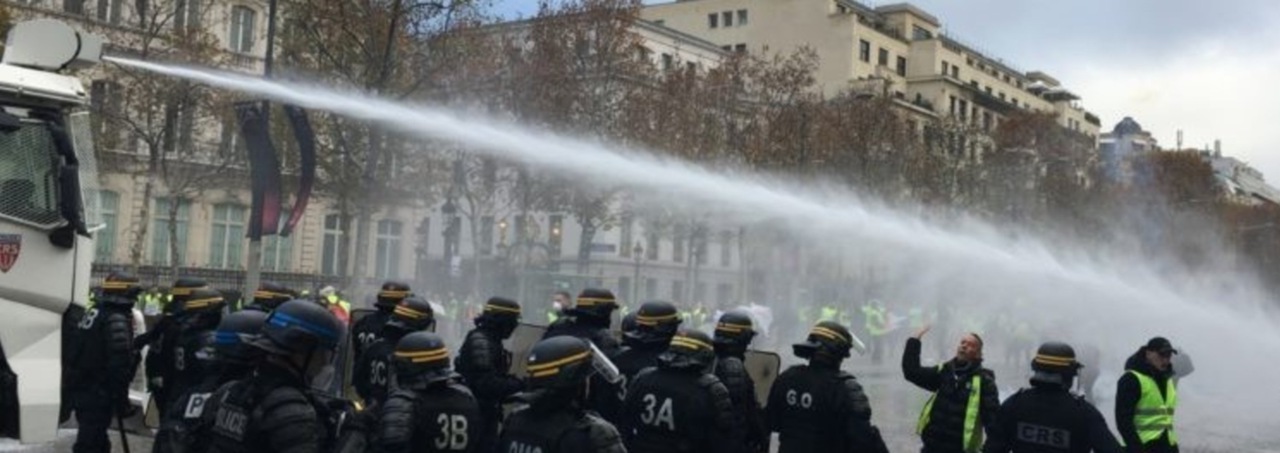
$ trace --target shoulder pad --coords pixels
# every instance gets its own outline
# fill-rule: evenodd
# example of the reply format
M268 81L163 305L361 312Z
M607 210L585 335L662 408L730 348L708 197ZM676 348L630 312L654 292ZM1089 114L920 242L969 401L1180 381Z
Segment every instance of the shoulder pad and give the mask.
M711 387L717 384L724 385L719 378L712 374L703 374L698 377L697 384L701 387L706 388Z

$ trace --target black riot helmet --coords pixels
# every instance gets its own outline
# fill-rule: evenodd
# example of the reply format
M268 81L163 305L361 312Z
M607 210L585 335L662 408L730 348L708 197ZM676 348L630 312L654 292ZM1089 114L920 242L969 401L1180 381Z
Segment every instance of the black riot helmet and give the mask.
M570 310L573 314L590 316L602 319L608 319L611 315L619 306L613 293L607 289L587 288L580 293L575 303L575 306Z
M659 364L664 367L678 369L694 369L702 371L708 370L715 361L715 352L712 339L706 333L692 329L681 329L670 341L668 350L659 356Z
M207 283L201 279L189 277L178 277L170 289L169 294L172 298L166 307L166 314L179 315L185 311L185 302L191 298L193 291L208 287Z
M341 342L343 330L342 324L333 314L323 307L311 301L303 299L294 299L281 305L268 316L259 337L253 341L253 345L271 354L282 355L309 353L320 350L334 351Z
M805 342L793 345L793 352L797 357L827 363L837 363L850 356L850 350L852 346L853 336L844 326L832 321L823 321L814 326L807 337Z
M407 332L434 330L435 323L434 312L429 302L419 296L411 295L402 300L393 310L387 326Z
M620 326L622 337L621 341L624 346L629 347L634 347L638 342L632 339L639 337L636 332L638 325L636 320L638 312L630 311L621 319Z
M252 303L257 306L268 311L273 310L282 304L297 297L297 292L276 282L264 281L254 293Z
M139 280L135 275L124 272L113 272L105 278L101 287L101 292L103 296L100 301L105 305L132 307L142 290Z
M558 336L539 341L531 350L527 363L528 385L532 390L574 388L583 384L592 373L591 358L592 353L590 346L585 340L570 336Z
M179 308L179 313L190 316L212 314L221 312L225 303L222 293L214 289L205 287L192 290L188 297Z
M501 338L506 339L512 334L520 322L521 314L521 308L518 303L510 299L499 297L492 297L484 304L482 312L474 321L477 326L497 332Z
M420 389L438 382L446 381L455 376L451 369L449 351L441 338L435 334L430 332L419 331L411 333L400 339L396 345L393 355L393 363L398 385L411 389Z
M389 280L382 284L380 290L377 294L374 306L379 309L385 311L391 311L402 301L411 294L411 288L407 283Z
M746 312L739 310L734 310L722 314L716 325L714 333L714 342L717 352L724 354L737 355L744 353L756 334L752 319Z
M244 365L253 364L261 355L261 350L251 345L261 331L268 316L267 312L256 310L242 310L230 314L222 318L215 331L214 347L217 360L226 363Z
M1059 386L1067 390L1073 385L1073 381L1082 365L1076 359L1076 355L1073 348L1069 344L1058 342L1046 342L1041 345L1032 361L1031 366L1034 373L1031 379L1032 385L1044 385Z
M667 344L677 332L682 321L676 308L672 303L663 301L650 301L643 304L635 313L635 328L623 334L630 344Z

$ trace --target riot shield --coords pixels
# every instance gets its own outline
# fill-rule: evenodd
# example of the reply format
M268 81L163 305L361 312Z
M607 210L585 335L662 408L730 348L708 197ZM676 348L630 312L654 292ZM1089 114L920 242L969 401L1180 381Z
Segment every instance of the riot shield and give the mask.
M521 323L506 341L506 349L511 352L512 356L510 373L514 376L520 378L526 377L526 369L528 355L535 344L542 339L547 329L546 326L537 325L525 323Z
M780 357L777 353L754 350L747 350L744 359L744 365L748 374L752 379L755 385L755 391L758 402L762 406L766 405L771 387L780 373L781 361Z

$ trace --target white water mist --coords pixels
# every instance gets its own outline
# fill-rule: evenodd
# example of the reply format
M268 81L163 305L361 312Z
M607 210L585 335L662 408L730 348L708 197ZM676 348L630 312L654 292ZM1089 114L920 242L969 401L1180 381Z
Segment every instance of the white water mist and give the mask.
M1186 380L1179 424L1233 425L1234 429L1213 431L1218 437L1251 436L1248 445L1280 445L1280 434L1265 430L1280 399L1270 380L1280 374L1280 333L1262 308L1271 303L1250 279L1228 274L1202 274L1156 266L1140 256L1117 256L1085 247L1052 250L1032 237L1009 238L988 225L969 219L942 224L906 214L904 207L890 207L843 190L819 191L810 186L748 174L728 174L643 151L560 136L490 119L304 84L276 82L242 75L111 58L116 63L373 122L422 139L456 142L473 151L575 177L598 186L624 186L667 199L682 209L702 210L711 205L732 221L781 220L792 232L850 257L887 268L890 296L932 306L951 305L961 312L989 318L998 314L1035 319L1044 340L1059 338L1092 344L1106 350L1102 366L1113 379L1125 357L1151 336L1165 335L1194 356L1197 372ZM1017 380L1004 379L1001 386L1023 385ZM1099 387L1114 387L1114 381L1102 380Z

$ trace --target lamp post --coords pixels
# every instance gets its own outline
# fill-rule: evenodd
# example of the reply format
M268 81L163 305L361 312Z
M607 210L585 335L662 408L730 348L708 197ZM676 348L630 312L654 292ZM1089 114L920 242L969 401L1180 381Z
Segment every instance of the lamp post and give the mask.
M444 261L444 271L445 277L443 280L448 288L452 290L452 266L455 249L454 239L457 227L455 221L457 209L451 196L440 209L447 224L443 231L444 247L443 253Z
M639 241L636 241L632 249L634 261L634 270L633 281L631 291L631 300L633 303L638 300L638 288L640 284L640 266L644 249Z

